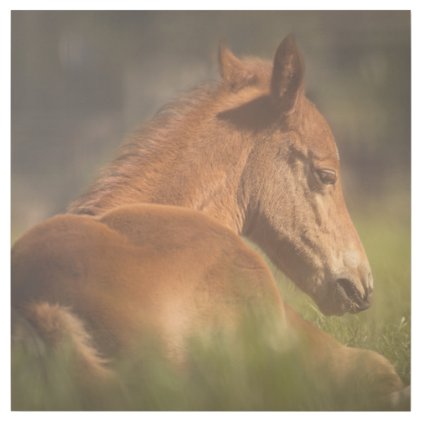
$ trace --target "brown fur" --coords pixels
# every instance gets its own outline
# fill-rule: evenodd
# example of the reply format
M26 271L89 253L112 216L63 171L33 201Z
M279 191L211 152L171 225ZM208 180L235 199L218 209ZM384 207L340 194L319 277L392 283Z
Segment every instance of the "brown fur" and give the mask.
M391 365L381 356L371 352L346 348L299 317L284 304L272 275L263 259L246 245L240 236L245 235L257 243L290 278L314 298L324 312L333 313L361 310L369 300L372 283L368 261L343 201L339 173L339 161L333 136L326 121L303 94L303 61L292 38L288 37L277 50L273 65L257 59L239 59L223 46L220 50L220 64L223 83L203 87L166 108L131 142L124 146L119 156L88 191L70 206L69 214L54 217L32 229L16 242L12 252L12 304L17 313L30 322L47 342L54 343L61 330L68 333L82 362L102 376L107 370L100 355L110 358L127 355L145 333L153 332L163 343L170 359L183 362L186 339L192 334L219 327L234 330L245 312L277 316L280 351L298 335L310 344L311 356L304 356L304 361L311 369L335 360L332 373L344 387L352 376L368 376L378 395L387 396L403 386ZM317 172L326 167L338 174L337 183L328 185L321 182ZM345 279L352 285L349 292L336 282Z

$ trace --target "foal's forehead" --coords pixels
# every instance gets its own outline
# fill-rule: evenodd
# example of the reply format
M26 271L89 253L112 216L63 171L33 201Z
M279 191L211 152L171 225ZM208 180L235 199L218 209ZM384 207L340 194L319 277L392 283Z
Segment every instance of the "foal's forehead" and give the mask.
M335 163L339 162L339 155L338 150L333 133L327 121L314 105L310 101L306 101L304 105L301 128L302 141L314 158L321 161L331 161Z

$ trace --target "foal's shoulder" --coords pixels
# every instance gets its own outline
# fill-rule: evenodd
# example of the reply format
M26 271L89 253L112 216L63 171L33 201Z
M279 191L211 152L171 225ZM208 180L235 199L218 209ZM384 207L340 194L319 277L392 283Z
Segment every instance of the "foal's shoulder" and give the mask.
M181 235L185 232L193 233L199 232L205 235L208 233L214 233L235 238L239 237L233 231L220 224L214 219L201 212L186 208L177 206L154 204L142 204L126 205L115 208L100 216L97 220L117 231L129 232L137 229L141 229L145 232L152 231L156 234L164 231L171 232L177 232Z
M236 250L238 253L255 254L240 236L214 219L201 212L182 207L156 204L134 204L115 208L98 218L101 223L118 232L137 244L160 244L183 249L188 248L207 248L210 252L214 249L230 251Z

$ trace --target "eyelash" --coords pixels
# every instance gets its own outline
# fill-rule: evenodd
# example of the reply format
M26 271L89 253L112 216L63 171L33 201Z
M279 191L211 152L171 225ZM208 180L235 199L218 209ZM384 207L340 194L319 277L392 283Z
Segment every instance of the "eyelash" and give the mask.
M336 171L331 169L325 168L321 169L317 169L316 172L321 183L326 184L335 184L337 180L337 176Z

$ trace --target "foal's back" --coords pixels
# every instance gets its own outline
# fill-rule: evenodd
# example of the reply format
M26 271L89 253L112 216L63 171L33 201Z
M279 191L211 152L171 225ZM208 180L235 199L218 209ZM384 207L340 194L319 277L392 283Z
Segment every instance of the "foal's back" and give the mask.
M148 204L119 207L96 220L91 217L68 215L57 216L34 228L16 243L12 253L13 265L12 303L23 313L40 303L54 304L67 309L83 321L102 355L113 356L133 347L145 333L153 333L161 339L168 352L181 354L185 337L216 326L228 329L235 326L241 315L253 309L257 312L278 312L281 324L283 320L283 305L271 273L262 258L248 247L241 238L203 214L183 208Z

